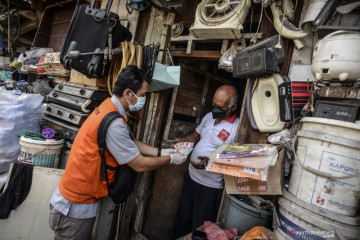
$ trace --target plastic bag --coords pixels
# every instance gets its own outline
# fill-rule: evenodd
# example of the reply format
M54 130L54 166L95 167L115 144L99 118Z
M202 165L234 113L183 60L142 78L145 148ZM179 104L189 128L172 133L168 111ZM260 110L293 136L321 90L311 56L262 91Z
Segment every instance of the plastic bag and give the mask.
M244 145L236 144L228 144L226 148L221 153L217 154L213 161L219 163L231 165L251 168L264 169L271 166L274 166L278 157L278 152L276 146L269 146L262 144L242 144Z
M218 159L218 155L226 149L228 145L233 146L238 144L223 144L209 155L209 161L206 167L206 171L215 172L236 177L243 178L252 178L258 180L267 181L268 174L270 166L275 165L278 157L277 151L275 146L275 150L271 148L269 154L263 154L264 152L259 153L262 155L253 155L250 157L244 157L244 159L239 159L244 161L244 165L245 164L249 165L247 166L231 164L227 161L237 161L237 159ZM261 159L262 156L268 156L269 160ZM260 161L254 161L254 158L260 158ZM266 145L259 145L258 146L266 147Z
M270 240L275 238L272 238L272 234L271 231L261 226L256 226L244 233L240 239L241 240Z
M26 132L39 132L39 118L42 112L42 105L43 97L38 94L28 94L16 95L9 91L0 89L0 161L0 173L8 171L10 164L17 161L18 156L20 152L20 148L19 139L16 135Z
M224 229L224 230L219 227L214 223L207 221L205 221L204 224L204 231L206 232L208 240L225 240L234 239L237 237L238 233L237 229L235 227L229 230Z
M237 52L234 46L234 44L232 44L230 48L225 52L224 53L221 57L219 61L218 69L223 69L229 72L233 72L233 59L235 56Z
M273 144L277 144L284 145L288 143L291 145L292 145L292 141L293 135L288 129L285 129L277 133L273 134L268 137L268 141Z
M23 60L22 61L23 65L29 65L34 64L32 65L38 64L41 58L47 53L55 52L53 48L32 48L32 49L25 52L26 57L21 59Z
M270 166L264 169L251 168L247 167L237 166L219 163L214 162L210 160L206 168L207 171L219 173L226 175L228 175L240 178L250 178L263 181L267 181Z

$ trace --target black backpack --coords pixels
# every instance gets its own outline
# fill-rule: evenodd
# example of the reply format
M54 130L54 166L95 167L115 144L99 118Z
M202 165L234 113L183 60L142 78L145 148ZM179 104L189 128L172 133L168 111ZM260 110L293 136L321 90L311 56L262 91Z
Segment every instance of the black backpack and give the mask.
M133 190L136 180L137 172L130 168L127 164L121 165L115 168L106 164L105 154L104 152L106 148L106 135L107 129L110 124L115 118L122 117L119 112L114 111L107 114L102 120L99 126L97 133L97 140L99 148L99 153L101 157L100 178L102 182L106 180L108 188L108 194L115 204L117 204L125 202L127 198ZM107 170L116 171L114 177L114 181L109 185ZM134 141L133 137L129 130L129 134L132 140Z

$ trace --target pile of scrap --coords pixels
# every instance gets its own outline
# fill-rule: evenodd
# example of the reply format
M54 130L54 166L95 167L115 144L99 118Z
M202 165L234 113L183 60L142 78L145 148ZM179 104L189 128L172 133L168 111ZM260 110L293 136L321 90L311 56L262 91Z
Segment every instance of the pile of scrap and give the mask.
M42 69L45 72L42 74L54 76L61 78L66 78L70 77L70 70L66 69L62 63L61 65L60 58L60 53L46 53L45 57L43 62L36 65L37 67Z

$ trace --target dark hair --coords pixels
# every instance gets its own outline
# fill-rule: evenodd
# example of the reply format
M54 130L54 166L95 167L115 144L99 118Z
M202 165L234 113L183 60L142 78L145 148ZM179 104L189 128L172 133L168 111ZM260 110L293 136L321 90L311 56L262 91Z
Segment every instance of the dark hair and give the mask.
M144 80L145 82L142 71L135 65L129 65L122 69L121 71L114 86L113 92L116 96L121 97L121 96L126 89L131 89L135 94L141 87Z

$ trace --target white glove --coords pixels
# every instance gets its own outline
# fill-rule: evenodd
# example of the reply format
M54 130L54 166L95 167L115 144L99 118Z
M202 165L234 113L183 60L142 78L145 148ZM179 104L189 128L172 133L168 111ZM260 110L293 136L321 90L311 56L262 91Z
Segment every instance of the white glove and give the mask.
M171 159L170 164L174 164L179 165L186 161L187 157L186 155L182 155L182 154L175 152L177 153L170 154Z
M177 151L173 148L169 148L165 149L161 149L161 156L167 156L171 154L176 152Z

